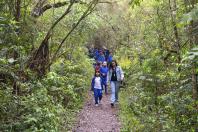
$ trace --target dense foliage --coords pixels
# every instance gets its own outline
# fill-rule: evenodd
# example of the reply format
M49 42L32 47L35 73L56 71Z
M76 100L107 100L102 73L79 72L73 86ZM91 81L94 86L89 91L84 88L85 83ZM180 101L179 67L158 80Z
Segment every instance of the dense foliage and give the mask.
M190 3L178 0L166 0L158 1L152 0L154 1L143 1L140 5L133 7L133 9L128 11L125 17L127 22L129 23L129 30L130 34L126 37L130 40L124 39L119 40L128 48L120 49L118 50L119 56L125 53L131 62L125 71L128 79L126 80L127 86L122 92L121 111L121 118L124 124L123 131L179 131L197 131L198 122L197 91L197 32L196 28L197 24L197 17L196 13L197 9L195 3Z
M124 87L121 91L120 112L120 116L122 123L123 131L196 131L198 124L198 93L197 80L198 38L197 34L198 18L198 6L196 0L124 0L120 1L112 0L107 1L97 0L66 0L1 0L0 3L0 125L0 131L63 131L71 129L76 113L82 105L83 100L86 96L86 93L90 86L90 80L93 73L92 65L92 61L88 58L86 46L106 47L114 52L114 56L125 71L125 83Z
M42 6L40 8L54 2L44 1L43 5L39 5L41 1L16 1L20 3L5 0L0 2L1 9L0 14L0 73L0 131L58 131L71 129L74 120L79 109L82 105L83 101L86 97L86 93L90 86L90 79L92 76L92 63L86 54L87 50L84 46L90 33L94 30L94 26L86 29L82 27L93 20L87 19L73 32L66 43L57 55L57 57L53 61L52 58L60 42L71 29L73 24L79 19L84 11L87 10L87 6L76 3L71 12L56 28L51 31L46 47L39 51L46 34L50 28L55 22L58 17L62 14L64 10L68 8L66 5L57 10L53 9L48 11L41 16L36 17L31 14L37 6ZM30 66L31 62L35 57L41 59L39 63L34 65L35 67Z

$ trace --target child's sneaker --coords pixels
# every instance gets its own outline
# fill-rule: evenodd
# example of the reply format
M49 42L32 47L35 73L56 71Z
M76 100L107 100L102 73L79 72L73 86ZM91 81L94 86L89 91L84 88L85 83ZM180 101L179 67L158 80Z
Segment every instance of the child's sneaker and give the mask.
M114 107L114 103L111 103L111 107Z
M98 104L95 104L96 107L98 107Z

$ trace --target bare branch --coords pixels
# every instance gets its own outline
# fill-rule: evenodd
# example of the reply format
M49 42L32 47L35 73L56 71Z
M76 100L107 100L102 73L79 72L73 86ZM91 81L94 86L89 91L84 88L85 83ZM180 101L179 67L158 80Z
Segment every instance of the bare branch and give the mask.
M91 15L91 13L94 9L97 4L98 4L98 0L94 0L91 2L90 3L87 9L79 19L75 25L74 23L74 26L72 28L63 39L58 47L51 60L51 62L48 67L50 67L53 62L57 57L58 52L59 52L62 47L64 43L71 34L73 32L83 19L85 19L90 13Z
M35 52L34 54L33 52L33 57L31 58L29 64L27 65L31 68L30 69L36 70L42 77L45 73L47 68L46 67L49 61L49 40L51 36L53 30L58 23L70 12L72 7L74 3L72 1L66 10L59 19L58 18L52 26L51 26L42 42L39 47Z
M104 1L100 1L97 3L101 3L102 5L102 3L107 4L112 4L116 2Z
M39 11L39 16L43 14L46 10L53 8L58 8L69 4L71 2L66 1L64 2L60 2L53 4L48 4L41 8L40 13Z
M37 5L32 11L32 15L33 17L37 17L41 16L44 12L52 8L59 8L67 5L71 2L69 1L65 1L63 2L59 2L52 4L46 4L44 7L43 4L44 3L38 4ZM74 3L85 4L83 5L88 5L88 3L78 0L73 0ZM113 4L112 2L108 1L100 1L97 3L109 4Z

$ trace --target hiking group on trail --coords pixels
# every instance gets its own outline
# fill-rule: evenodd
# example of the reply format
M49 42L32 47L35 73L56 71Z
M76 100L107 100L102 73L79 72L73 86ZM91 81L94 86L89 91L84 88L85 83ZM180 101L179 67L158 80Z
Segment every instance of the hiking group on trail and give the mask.
M115 103L119 102L118 101L118 96L120 85L122 82L124 78L124 74L122 70L122 69L113 58L112 52L111 52L108 50L104 49L92 48L93 49L89 49L89 56L92 58L94 58L96 63L93 65L95 70L95 73L91 83L91 89L94 93L95 105L96 106L101 103L103 93L103 89L106 95L108 94L108 84L110 84L111 92L111 97L110 99L111 103L111 107L114 107Z

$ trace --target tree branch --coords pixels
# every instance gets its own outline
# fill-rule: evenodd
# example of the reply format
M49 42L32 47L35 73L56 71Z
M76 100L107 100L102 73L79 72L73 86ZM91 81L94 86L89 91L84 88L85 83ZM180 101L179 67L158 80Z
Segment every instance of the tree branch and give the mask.
M53 8L58 8L69 4L71 2L66 1L64 2L60 2L53 4L48 4L41 8L40 13L39 11L39 16L43 14L46 10Z
M69 1L65 1L63 2L59 2L52 4L48 4L42 7L39 7L37 6L33 9L32 14L33 17L37 17L41 16L44 12L52 8L59 8L67 5L71 2ZM74 3L85 4L83 5L88 5L88 3L78 0L73 0ZM104 3L108 4L112 4L112 2L108 1L101 1L97 3L105 4Z
M84 18L85 18L93 11L95 7L98 3L98 0L94 0L91 2L90 3L87 9L79 19L75 25L74 23L74 26L72 28L63 39L59 45L51 60L51 64L50 62L48 66L49 68L52 64L54 60L56 60L58 52L59 52L62 47L64 43L71 34L76 28Z
M44 53L44 49L46 46L48 48L48 43L50 42L48 42L51 36L53 30L58 23L69 13L74 3L72 1L66 10L61 16L61 17L56 20L52 26L51 26L42 42L39 47L36 51L37 52L33 53L33 57L30 61L30 62L29 66L32 67L36 62L37 64L37 60L38 61L38 63L40 58L38 57L41 52ZM45 49L45 50L49 50L47 49ZM45 51L48 52L50 51ZM44 69L46 69L45 67Z
M65 6L71 3L77 3L80 1L78 0L71 0L69 1L59 2L52 4L46 4L45 6L41 7L36 6L33 10L32 12L32 16L35 17L39 17L40 16L46 11L52 8L57 8Z

